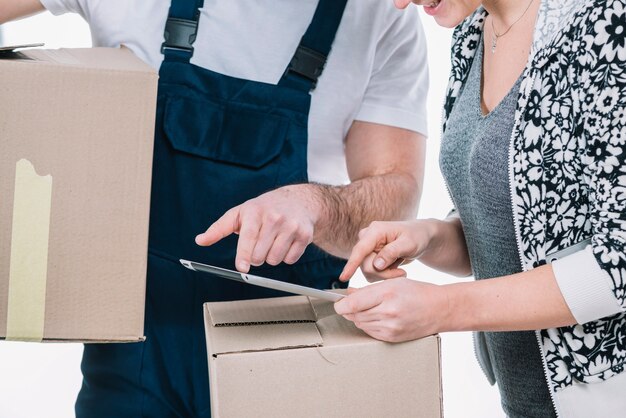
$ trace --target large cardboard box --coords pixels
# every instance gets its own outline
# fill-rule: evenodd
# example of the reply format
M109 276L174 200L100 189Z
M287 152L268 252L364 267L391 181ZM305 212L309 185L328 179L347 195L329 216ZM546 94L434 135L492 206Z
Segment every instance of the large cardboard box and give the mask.
M144 308L152 153L157 81L156 73L126 49L37 50L0 55L0 338L31 341L139 341L143 339Z
M442 402L440 360L440 338L436 336L399 344L389 344L370 338L348 321L334 313L332 303L301 296L247 301L205 303L205 321L211 393L212 417L219 418L357 417L361 418L402 417L438 418L442 416Z

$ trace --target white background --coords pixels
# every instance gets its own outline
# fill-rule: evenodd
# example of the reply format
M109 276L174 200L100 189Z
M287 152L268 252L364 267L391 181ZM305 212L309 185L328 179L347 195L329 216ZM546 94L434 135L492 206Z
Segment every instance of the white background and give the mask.
M81 376L79 368L82 346L78 344L39 344L0 342L0 418L31 418L35 417L66 418L73 416L73 403L81 384ZM499 396L495 387L490 387L476 363L470 333L442 334L442 357L444 400L444 410L446 418L497 418L503 416L499 404ZM451 207L438 167L438 153L440 137L440 116L449 67L450 30L439 28L430 17L422 15L427 34L431 72L431 83L429 99L429 115L430 137L428 141L428 150L425 187L419 217L443 217ZM7 24L2 27L4 45L34 42L45 42L47 48L70 47L87 47L91 44L89 30L86 24L77 16L53 17L48 13L18 22ZM447 283L458 280L415 264L408 267L409 277L436 283ZM353 285L360 286L365 283L361 277L353 281Z

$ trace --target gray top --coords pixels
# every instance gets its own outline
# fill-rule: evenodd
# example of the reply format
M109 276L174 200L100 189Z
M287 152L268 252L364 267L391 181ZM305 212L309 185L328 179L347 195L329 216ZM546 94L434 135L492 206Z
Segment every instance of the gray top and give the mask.
M480 47L463 90L450 116L441 146L440 165L462 223L474 275L477 280L513 274L522 270L515 237L509 181L508 157L521 76L509 93L495 109L486 116L481 113L481 87L483 47ZM503 408L509 417L548 417L554 413L542 367L538 343L534 331L519 332L479 333L476 341L482 349L477 351L481 365L490 380L498 382Z

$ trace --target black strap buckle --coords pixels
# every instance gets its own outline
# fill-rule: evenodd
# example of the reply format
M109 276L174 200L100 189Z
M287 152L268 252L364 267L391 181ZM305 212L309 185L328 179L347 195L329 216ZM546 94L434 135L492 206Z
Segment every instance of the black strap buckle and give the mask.
M161 53L164 53L166 49L190 52L193 52L193 44L196 39L198 27L199 15L196 20L189 20L177 18L168 18L166 24L164 34L164 41L161 48Z
M304 46L299 46L290 63L287 69L287 73L292 72L312 82L313 84L312 88L315 88L318 79L321 75L324 69L327 59L325 55Z

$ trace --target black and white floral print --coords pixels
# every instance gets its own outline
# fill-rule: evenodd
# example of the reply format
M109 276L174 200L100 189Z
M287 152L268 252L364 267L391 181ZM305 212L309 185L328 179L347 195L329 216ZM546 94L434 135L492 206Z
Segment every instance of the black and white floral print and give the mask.
M546 255L590 238L594 254L601 268L610 275L614 295L626 311L626 0L542 0L530 62L524 71L511 144L511 167L510 178L514 216L520 255L526 270L545 263ZM585 324L541 331L541 342L552 387L557 392L576 381L588 383L604 380L623 371L626 363L626 312ZM455 30L452 54L452 71L445 104L443 126L462 90L478 46L487 13L482 7Z

